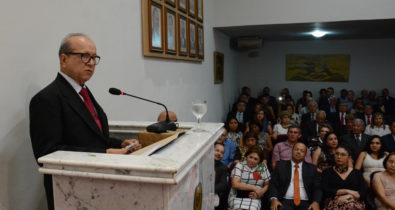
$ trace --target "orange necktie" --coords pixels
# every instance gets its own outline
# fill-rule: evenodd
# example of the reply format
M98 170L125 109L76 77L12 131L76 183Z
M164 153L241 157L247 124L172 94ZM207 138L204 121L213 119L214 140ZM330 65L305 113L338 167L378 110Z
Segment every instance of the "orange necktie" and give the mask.
M300 199L300 195L299 178L299 170L298 172L299 165L297 164L295 165L294 178L294 202L295 206L299 206L301 201Z

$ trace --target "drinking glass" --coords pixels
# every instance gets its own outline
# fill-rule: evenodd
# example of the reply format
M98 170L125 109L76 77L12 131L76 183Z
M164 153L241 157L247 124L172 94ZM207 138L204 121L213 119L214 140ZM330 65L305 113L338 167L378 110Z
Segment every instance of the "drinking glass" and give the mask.
M204 100L197 99L192 102L192 111L193 115L197 118L197 125L195 130L193 131L200 132L204 131L201 127L200 123L203 116L206 114L207 110L207 102Z

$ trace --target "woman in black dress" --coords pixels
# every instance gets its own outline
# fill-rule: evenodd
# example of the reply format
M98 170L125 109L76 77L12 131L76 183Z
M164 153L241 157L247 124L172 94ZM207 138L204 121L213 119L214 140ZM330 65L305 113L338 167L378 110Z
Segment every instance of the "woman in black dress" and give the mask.
M335 166L329 168L325 170L322 175L322 184L324 195L326 199L324 209L356 209L361 210L365 209L365 205L363 201L365 199L367 191L367 187L365 182L360 171L347 166L351 157L351 151L346 147L341 145L336 148L335 154Z

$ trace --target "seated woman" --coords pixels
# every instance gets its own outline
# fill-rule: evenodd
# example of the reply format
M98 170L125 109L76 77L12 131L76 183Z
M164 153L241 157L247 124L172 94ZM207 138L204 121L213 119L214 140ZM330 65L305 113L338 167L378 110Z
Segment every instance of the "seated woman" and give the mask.
M383 165L386 170L384 172L380 172L374 175L372 183L373 188L376 193L375 203L378 210L395 209L395 152L391 152L384 160Z
M321 147L321 150L324 145L324 138L327 133L332 132L333 132L333 130L331 126L328 124L324 123L320 125L319 124L318 132L318 136L309 140L308 139L308 144L307 146L311 153L313 154L314 151L319 147Z
M279 135L287 135L288 128L291 124L290 123L290 113L287 111L282 111L280 114L279 119L280 117L280 123L279 123L274 126L272 138L275 140L277 140Z
M257 145L264 149L264 151L269 151L269 152L273 150L273 146L269 134L265 132L261 129L261 125L258 123L253 121L253 122L250 123L250 127L252 132L256 133L258 137L258 140Z
M296 113L295 112L295 106L294 106L290 104L289 103L286 107L286 112L287 110L290 114L290 123L293 125L300 126L301 120L298 114Z
M231 141L236 145L238 146L241 144L242 140L242 133L239 129L239 124L236 118L237 117L232 116L230 117L229 117L225 125L228 132L226 139L230 140Z
M270 124L270 121L268 121L265 115L265 109L261 108L258 112L255 113L251 122L248 122L246 126L246 129L245 133L249 132L250 130L250 123L252 122L256 122L260 124L261 126L261 131L262 131L269 134L270 136L273 133L272 128Z
M257 146L258 138L257 134L251 131L251 132L246 133L243 138L243 142L242 145L237 147L234 158L234 163L242 162L246 159L247 155L246 154L248 150L249 149L255 146ZM263 150L262 151L263 153Z
M221 135L217 140L216 142L217 144L221 144L224 146L225 150L223 157L221 161L222 163L228 167L230 167L233 162L234 157L237 146L231 141L227 139L227 130L224 128L222 128L223 133Z
M249 149L246 154L247 157L245 161L237 163L231 173L231 178L232 188L230 192L228 201L229 209L236 210L242 209L257 210L261 210L261 199L263 195L267 192L269 186L270 174L266 164L262 162L263 158L263 151L258 147L256 146Z
M316 150L314 152L312 156L312 160L313 164L317 166L317 170L320 174L326 169L334 166L335 164L334 157L336 149L338 145L338 139L335 133L331 132L329 132L324 136L323 141L323 146L318 146Z
M380 136L380 137L391 133L391 131L388 125L384 124L384 118L382 113L378 112L376 112L373 116L373 123L367 126L364 133L371 136L376 135Z
M377 171L384 171L385 169L383 165L383 162L387 154L384 150L382 146L382 142L380 137L376 135L371 138L368 142L363 152L361 152L357 160L354 168L359 170L363 169L363 176L369 187L370 185L370 176L372 172Z
M335 166L329 168L323 171L322 176L322 186L325 199L326 197L324 209L358 209L360 210L365 209L365 204L363 200L365 199L367 192L367 187L365 182L360 171L347 166L351 157L351 151L346 147L341 145L336 148L335 154Z

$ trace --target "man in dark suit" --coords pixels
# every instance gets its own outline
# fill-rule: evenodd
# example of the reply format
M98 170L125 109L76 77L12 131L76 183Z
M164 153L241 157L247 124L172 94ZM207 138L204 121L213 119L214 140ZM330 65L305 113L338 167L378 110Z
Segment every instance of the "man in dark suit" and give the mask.
M270 209L273 210L282 209L289 210L287 209L303 210L308 209L319 210L319 204L322 198L321 181L315 165L302 161L305 159L307 148L303 143L296 143L293 148L292 153L292 160L286 161L280 161L277 165L272 175L269 190L269 194L271 202Z
M388 134L382 137L382 145L385 151L390 152L391 152L395 151L395 121L393 121L390 126L391 134Z
M338 136L340 136L346 133L346 123L347 107L347 103L343 102L344 103L340 103L338 108L338 112L331 113L330 117L329 115L328 118L328 119L331 123L335 132Z
M30 135L34 154L36 159L43 156L58 150L126 154L130 152L123 148L130 144L136 144L136 149L141 147L136 140L132 139L124 141L109 137L109 129L106 115L85 84L92 76L96 66L99 62L100 58L96 53L96 47L92 40L83 34L70 34L63 40L59 50L60 71L54 81L34 96L30 103ZM52 177L49 175L44 175L44 184L47 196L48 208L53 209Z
M311 139L316 137L318 136L319 126L325 123L330 125L332 126L330 122L326 120L326 112L322 110L317 111L316 120L312 121L309 121L306 123L305 130L302 130L302 134L304 141L308 146L309 144Z
M361 151L366 147L367 143L371 137L371 136L364 134L363 132L365 128L364 123L361 119L357 118L353 120L353 126L352 133L347 134L343 136L342 135L341 141L340 143L344 145L348 146L352 153L352 155L354 162L356 161Z

